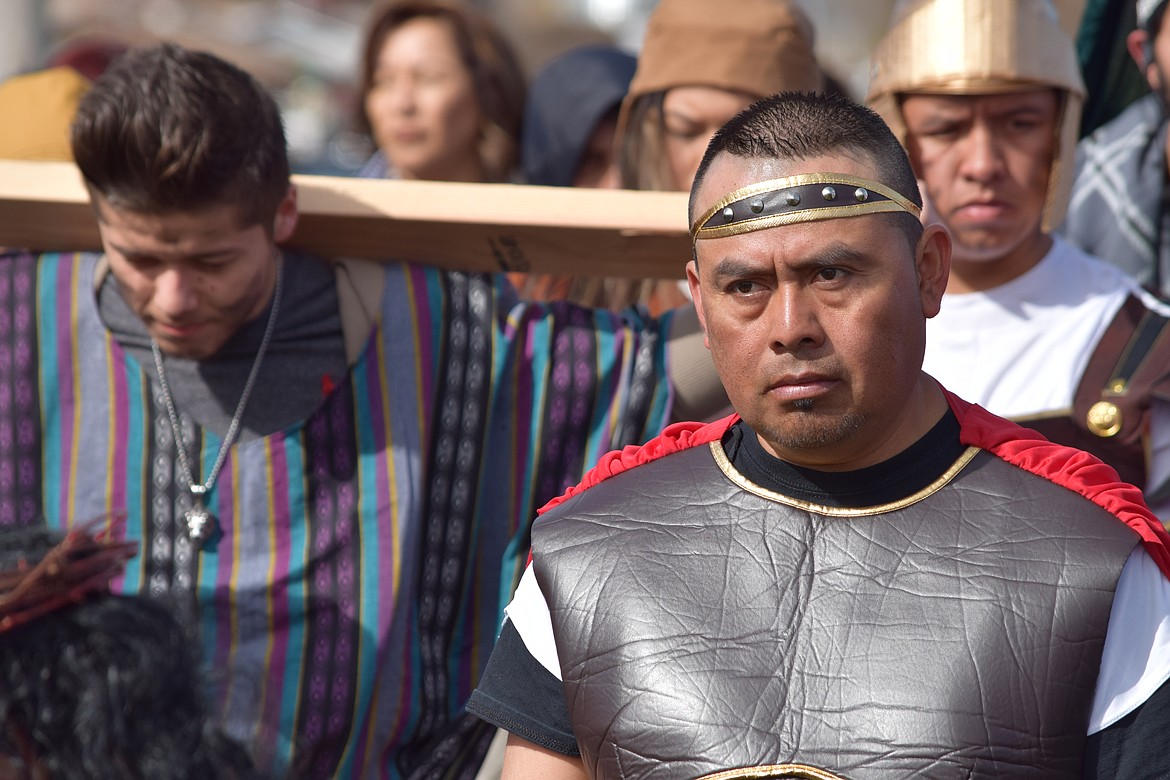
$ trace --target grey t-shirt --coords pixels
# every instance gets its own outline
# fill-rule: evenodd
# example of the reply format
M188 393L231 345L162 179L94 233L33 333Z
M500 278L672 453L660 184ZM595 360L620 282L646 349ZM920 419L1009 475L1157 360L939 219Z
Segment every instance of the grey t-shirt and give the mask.
M334 270L318 258L285 252L282 298L273 335L241 423L238 441L245 441L271 434L303 420L318 407L329 390L345 378L347 367ZM202 361L166 356L164 366L177 411L222 437L227 431L266 328L270 306L256 318L244 324L215 355ZM147 328L122 299L114 274L107 274L98 293L99 313L116 340L146 370L155 391L159 386Z

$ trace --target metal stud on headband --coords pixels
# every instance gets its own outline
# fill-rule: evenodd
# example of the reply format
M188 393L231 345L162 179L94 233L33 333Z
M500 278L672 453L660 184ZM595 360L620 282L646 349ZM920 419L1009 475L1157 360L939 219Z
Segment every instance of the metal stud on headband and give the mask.
M691 231L693 240L731 236L782 225L875 213L904 211L918 218L921 212L919 207L889 187L871 180L837 173L817 173L764 181L736 190L723 197L693 224Z

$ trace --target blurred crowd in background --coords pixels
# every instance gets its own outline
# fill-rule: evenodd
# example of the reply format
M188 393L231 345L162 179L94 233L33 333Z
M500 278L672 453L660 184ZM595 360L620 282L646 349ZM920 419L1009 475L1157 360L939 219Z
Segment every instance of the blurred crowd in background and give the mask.
M75 62L105 44L134 44L166 39L211 51L242 66L276 93L284 114L293 165L298 172L346 175L357 171L369 157L373 145L355 122L363 34L377 3L372 0L8 0L0 12L5 22L0 29L0 78L71 60ZM608 43L635 54L640 48L647 19L657 0L483 0L473 3L500 27L518 56L525 75L530 77L554 57L578 45ZM894 0L804 0L802 4L817 29L816 50L854 97L864 97L870 50L886 28ZM1078 17L1085 0L1068 0L1070 24Z

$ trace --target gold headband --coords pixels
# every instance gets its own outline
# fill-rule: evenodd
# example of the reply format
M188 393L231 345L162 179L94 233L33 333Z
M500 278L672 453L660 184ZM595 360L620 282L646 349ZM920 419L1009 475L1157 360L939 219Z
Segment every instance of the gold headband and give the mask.
M876 213L904 211L918 218L921 212L919 207L889 187L871 180L838 173L817 173L798 175L756 183L736 190L723 197L691 226L692 240L725 237L784 225Z

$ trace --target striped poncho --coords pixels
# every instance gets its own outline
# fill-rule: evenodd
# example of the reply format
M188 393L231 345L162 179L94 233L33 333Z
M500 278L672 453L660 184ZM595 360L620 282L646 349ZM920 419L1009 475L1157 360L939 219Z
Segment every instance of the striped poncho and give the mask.
M670 403L660 322L554 305L516 304L496 279L408 265L387 265L381 312L349 374L304 423L233 446L207 503L224 531L213 549L197 551L179 529L189 499L180 479L173 436L154 373L127 356L102 324L94 295L95 255L15 255L0 258L0 525L39 521L64 529L106 513L125 513L123 536L142 542L118 587L127 592L169 594L198 625L213 698L229 733L249 744L261 770L301 777L471 776L492 733L462 710L490 653L506 600L527 556L527 526L537 507L580 478L604 451L652 437L664 424ZM208 474L221 440L183 417L190 452L200 452L197 473Z

